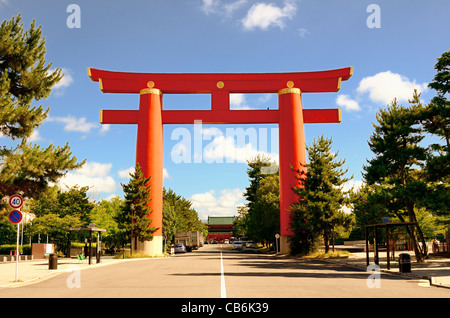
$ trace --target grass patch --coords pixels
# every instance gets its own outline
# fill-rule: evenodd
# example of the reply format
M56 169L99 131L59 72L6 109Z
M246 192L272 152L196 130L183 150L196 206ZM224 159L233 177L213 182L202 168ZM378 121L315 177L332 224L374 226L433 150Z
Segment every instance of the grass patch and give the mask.
M153 257L149 255L138 251L133 252L131 256L129 251L125 251L125 253L121 252L118 253L114 255L114 259L120 259L124 258L128 259L137 258L149 258Z
M323 252L325 251L320 251L314 252L304 257L309 258L348 258L351 254L351 253L345 250L341 250L343 251L338 251L332 252L334 251L330 251L327 253Z

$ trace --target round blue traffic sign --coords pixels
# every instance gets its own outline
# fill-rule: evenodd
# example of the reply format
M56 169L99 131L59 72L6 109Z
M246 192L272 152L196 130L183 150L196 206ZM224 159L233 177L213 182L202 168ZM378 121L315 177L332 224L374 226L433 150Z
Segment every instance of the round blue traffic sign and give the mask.
M20 223L23 217L21 211L17 210L13 210L8 214L8 218L11 223L15 224Z

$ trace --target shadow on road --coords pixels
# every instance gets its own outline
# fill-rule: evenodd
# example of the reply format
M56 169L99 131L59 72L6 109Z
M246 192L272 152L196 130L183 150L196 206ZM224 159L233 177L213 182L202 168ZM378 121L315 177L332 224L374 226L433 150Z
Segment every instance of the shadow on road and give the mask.
M278 277L301 278L343 278L366 279L370 273L341 264L336 264L314 259L309 259L297 257L288 257L264 253L255 249L249 249L241 251L234 250L230 247L225 248L202 249L179 256L186 257L194 257L199 258L212 259L213 254L217 255L216 259L220 260L220 252L222 252L226 277ZM171 274L177 276L219 276L221 272L213 273L202 273L177 273ZM406 278L392 275L383 275L383 279L389 279L393 280L404 279Z

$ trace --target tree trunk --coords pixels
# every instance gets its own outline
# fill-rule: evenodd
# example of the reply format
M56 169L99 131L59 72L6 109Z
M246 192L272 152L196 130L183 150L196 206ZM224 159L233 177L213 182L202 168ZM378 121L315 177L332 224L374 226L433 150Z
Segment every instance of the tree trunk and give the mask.
M424 257L425 255L420 248L419 242L416 231L414 226L411 226L409 230L410 230L410 237L412 238L412 242L416 258L416 261L420 263L424 262ZM417 222L416 217L415 219L414 205L409 199L406 205L409 219L410 222ZM424 251L426 251L426 246L419 226L417 226L422 239L422 243L424 247Z
M327 233L324 233L323 237L324 241L325 249L325 253L328 253L329 251L329 238Z

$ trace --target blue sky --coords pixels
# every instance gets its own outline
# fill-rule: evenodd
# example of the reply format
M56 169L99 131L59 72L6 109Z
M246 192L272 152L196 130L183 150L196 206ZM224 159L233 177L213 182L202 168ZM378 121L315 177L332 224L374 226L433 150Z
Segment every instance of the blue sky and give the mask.
M70 186L76 184L92 186L91 198L97 200L123 195L120 183L127 183L129 170L135 163L136 125L100 125L99 118L100 109L138 109L139 95L102 94L97 83L90 80L87 74L88 67L127 72L197 73L220 72L253 72L258 73L315 71L354 66L353 76L342 84L339 93L302 94L303 108L342 108L341 124L309 124L305 126L306 143L310 144L320 135L333 138L333 148L345 162L353 181L349 185L358 185L362 179L362 167L372 155L367 142L373 130L377 110L387 105L395 96L405 105L414 88L422 91L422 99L427 103L435 94L425 86L433 79L435 59L450 48L450 3L446 0L420 1L397 1L237 0L106 1L64 0L31 1L19 0L0 0L0 19L4 20L21 13L24 25L27 29L34 18L41 27L47 43L46 61L53 62L53 68L62 68L65 76L48 99L36 103L50 108L49 117L33 135L32 141L44 147L50 144L63 145L68 141L74 155L80 160L87 159L87 165L78 171L69 172L61 182ZM231 125L217 126L204 125L200 164L194 161L194 149L190 148L191 162L180 162L174 159L182 144L175 136L181 132L194 133L193 126L166 125L164 129L164 185L191 200L203 220L209 215L231 215L236 213L236 206L244 203L242 193L248 183L244 158L259 151L270 153L277 159L276 125L235 126ZM164 109L207 109L210 105L210 97L206 95L164 95ZM252 94L231 96L232 108L253 109L277 108L277 95ZM244 145L227 138L227 130L233 132L240 128L257 134L257 138ZM70 4L76 4L80 9L79 20L74 19ZM0 144L9 144L8 140L0 135ZM80 22L79 27L70 27L75 20Z

